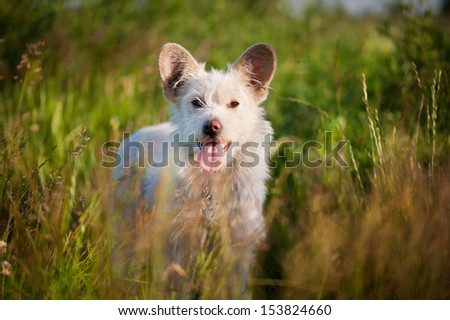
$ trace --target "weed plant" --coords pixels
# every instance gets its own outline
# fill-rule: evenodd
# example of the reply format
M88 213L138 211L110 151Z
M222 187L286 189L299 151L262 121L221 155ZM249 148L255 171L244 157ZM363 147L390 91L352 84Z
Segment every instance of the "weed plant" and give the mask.
M114 240L112 236L111 199L115 188L110 169L100 166L105 141L120 141L122 134L169 119L167 103L163 98L157 74L156 61L159 48L165 42L179 42L210 67L221 68L238 57L239 53L253 43L270 42L278 53L278 68L266 106L278 142L289 141L272 154L273 168L265 208L268 236L260 250L250 286L253 297L274 299L450 299L450 93L449 89L450 47L448 15L434 16L404 5L393 7L386 16L350 16L341 10L311 6L301 12L289 5L290 1L263 1L60 1L50 2L8 1L0 4L0 208L0 298L5 299L109 299L164 298L163 287L166 263L163 243L156 237L164 228L154 231L147 240L144 272L132 273L117 279L111 257ZM217 273L217 266L208 254L200 255L195 285L202 288L201 299L238 297L235 292L225 292L226 274ZM301 147L308 141L324 142L327 132L332 132L333 142L348 141L340 152L347 165L341 166L333 159L325 165L328 154L322 148L306 155ZM286 167L286 159L298 159L307 156L325 161L314 169L301 164L295 167ZM164 221L164 216L155 212L152 219ZM218 245L213 252L219 256L223 251Z

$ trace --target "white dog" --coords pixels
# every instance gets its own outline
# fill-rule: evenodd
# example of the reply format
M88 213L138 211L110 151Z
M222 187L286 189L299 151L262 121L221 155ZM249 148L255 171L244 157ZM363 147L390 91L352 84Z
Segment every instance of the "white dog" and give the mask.
M220 252L216 258L221 260L222 272L229 272L230 294L237 286L240 293L244 290L250 268L254 259L255 249L265 234L264 218L262 213L266 192L265 181L269 177L268 162L272 129L260 104L268 97L268 90L276 68L276 54L269 44L258 44L248 48L234 64L229 66L227 71L205 71L204 64L198 63L186 49L176 43L168 43L161 48L158 64L164 95L172 105L172 116L169 122L144 128L133 134L121 144L119 151L119 164L114 175L120 183L118 195L122 195L129 186L128 179L134 168L144 167L144 174L138 185L141 191L136 203L143 203L152 210L164 211L170 222L170 261L188 273L187 278L192 281L198 265L199 250L206 248L210 251L220 238ZM185 292L191 290L186 287L177 289Z

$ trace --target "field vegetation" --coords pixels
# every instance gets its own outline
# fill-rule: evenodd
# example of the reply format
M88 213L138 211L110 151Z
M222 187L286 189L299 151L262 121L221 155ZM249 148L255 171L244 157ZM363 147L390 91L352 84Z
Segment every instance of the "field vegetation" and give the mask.
M275 139L282 144L273 155L273 166L265 212L268 225L268 238L260 250L250 286L253 297L271 299L450 299L450 23L444 12L440 17L404 4L392 6L385 16L350 16L342 10L312 6L300 11L289 5L290 1L91 1L3 1L0 5L0 241L0 298L5 299L111 299L162 298L163 263L149 264L146 277L133 274L119 282L115 277L111 261L111 196L115 187L111 179L111 169L100 166L105 141L120 141L123 133L169 119L169 110L161 92L156 65L159 48L166 42L179 42L210 67L223 68L249 46L258 42L270 42L278 53L278 67L269 98L264 105L275 130ZM325 147L306 154L303 145L310 140L324 144L331 135L331 147L342 141L347 141L339 153L348 165L339 165ZM226 278L212 277L204 271L202 299L219 297L236 298L219 294ZM324 161L313 169L303 164L306 156ZM160 261L160 250L149 251L153 261ZM286 160L301 162L297 167L286 167ZM138 290L128 290L128 283L133 283ZM210 263L203 271L215 269Z

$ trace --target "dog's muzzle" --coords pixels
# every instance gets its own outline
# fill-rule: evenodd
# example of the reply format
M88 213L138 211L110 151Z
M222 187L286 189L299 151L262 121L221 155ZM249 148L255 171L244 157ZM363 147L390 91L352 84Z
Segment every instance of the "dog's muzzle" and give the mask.
M216 119L206 121L203 127L203 133L205 138L199 142L200 151L198 157L199 164L202 169L208 172L216 171L220 169L226 162L226 153L230 145L230 142L221 140L220 137L222 130L222 125L220 121Z

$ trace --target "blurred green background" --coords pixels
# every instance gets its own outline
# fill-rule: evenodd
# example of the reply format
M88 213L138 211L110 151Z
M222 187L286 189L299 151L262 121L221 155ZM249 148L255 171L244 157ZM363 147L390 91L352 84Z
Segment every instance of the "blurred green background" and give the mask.
M331 299L450 298L450 113L449 109L450 33L448 2L443 3L443 9L433 13L421 7L393 2L381 13L348 14L341 6L326 7L311 1L300 10L295 1L120 1L3 1L0 5L0 238L8 244L5 252L1 252L0 296L4 299L71 299L162 298L157 278L146 279L138 292L126 293L115 283L110 261L111 245L108 234L108 204L113 187L109 169L100 167L103 142L122 139L120 134L169 119L168 104L163 98L156 68L158 50L165 42L179 42L208 67L223 68L249 46L258 42L269 42L278 54L278 66L269 98L264 104L278 141L295 141L294 146L282 146L272 159L276 166L272 173L265 210L270 235L260 251L251 286L254 298ZM284 168L285 160L297 157L303 143L312 140L323 142L327 131L332 132L334 141L349 140L342 153L350 167L331 166ZM208 293L200 298L221 297L218 282L204 282ZM326 154L319 149L317 156L325 159Z

